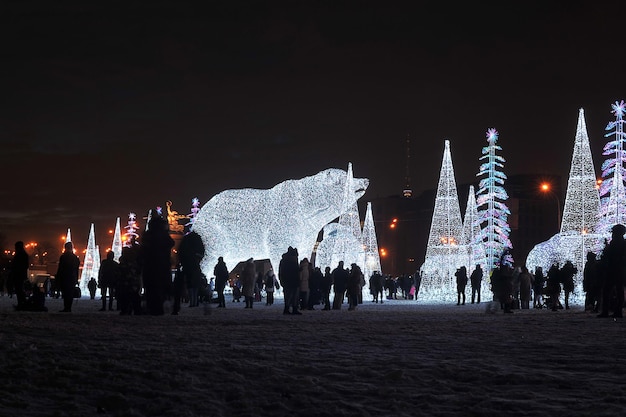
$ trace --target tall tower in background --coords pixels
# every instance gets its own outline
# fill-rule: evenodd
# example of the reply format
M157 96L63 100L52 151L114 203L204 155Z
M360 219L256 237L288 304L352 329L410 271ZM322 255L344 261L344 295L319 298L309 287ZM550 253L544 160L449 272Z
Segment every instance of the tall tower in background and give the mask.
M410 184L410 138L407 133L406 142L406 156L405 179L405 186L403 192L403 196L406 198L411 198L413 193Z

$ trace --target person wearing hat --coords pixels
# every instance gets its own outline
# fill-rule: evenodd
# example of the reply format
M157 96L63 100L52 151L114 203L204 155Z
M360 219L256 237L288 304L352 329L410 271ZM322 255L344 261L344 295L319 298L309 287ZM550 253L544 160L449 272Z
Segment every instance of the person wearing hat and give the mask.
M602 309L598 317L609 317L609 310L613 311L612 317L621 318L624 301L624 294L623 290L625 278L626 264L626 241L623 234L626 233L626 226L619 224L612 226L612 237L610 243L605 246L602 255L602 262L604 263L605 271L602 293Z

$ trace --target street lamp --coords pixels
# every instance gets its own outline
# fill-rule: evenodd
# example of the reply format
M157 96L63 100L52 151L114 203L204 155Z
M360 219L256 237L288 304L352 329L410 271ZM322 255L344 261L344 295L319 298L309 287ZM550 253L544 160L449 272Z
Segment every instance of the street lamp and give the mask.
M560 200L558 196L553 191L550 183L545 182L540 185L540 188L541 192L552 195L555 199L557 203L557 233L561 232L560 231L561 223L561 217Z

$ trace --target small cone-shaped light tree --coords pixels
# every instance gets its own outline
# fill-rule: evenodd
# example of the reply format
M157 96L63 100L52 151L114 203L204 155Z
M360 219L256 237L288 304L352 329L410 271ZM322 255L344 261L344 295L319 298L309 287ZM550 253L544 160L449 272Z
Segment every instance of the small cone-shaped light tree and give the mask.
M477 196L477 204L479 217L482 227L481 231L487 259L487 275L488 277L505 250L513 248L509 238L510 228L507 222L510 211L504 202L509 198L503 186L507 177L501 170L504 166L505 159L495 153L503 149L496 143L498 139L498 133L495 129L491 128L486 132L488 145L482 148L482 155L479 160L483 161L476 177L483 177L480 181ZM507 262L512 262L510 255L505 258Z
M118 216L116 219L116 224L114 232L113 240L111 248L114 254L114 260L118 263L121 256L122 248L122 243L121 228L120 219Z
M479 217L476 202L474 186L470 186L465 214L463 221L462 239L461 243L467 247L467 263L465 264L469 275L475 269L477 264L480 264L483 271L486 267L486 256L485 249L483 244Z
M344 189L344 193L342 214L339 216L337 232L334 243L333 255L331 259L331 268L335 267L339 261L344 261L344 267L349 268L352 262L358 264L362 270L364 267L364 255L363 248L360 243L362 241L361 232L360 220L357 203L349 204L347 203L352 200L348 197L354 193L354 186L352 164L348 163L347 178Z
M580 108L575 140L564 208L560 232L574 231L578 233L594 233L598 217L600 202L595 173L583 109Z
M372 274L377 271L382 273L378 248L376 233L372 213L371 202L368 201L362 235L364 251L365 253L365 265L363 271L366 281L368 281Z
M89 294L88 285L89 281L92 277L96 279L98 278L99 268L99 261L98 263L99 256L96 252L97 248L95 241L95 232L94 225L92 222L90 229L89 237L84 259L80 282L81 294Z
M465 252L465 247L461 247L462 231L462 222L454 172L451 155L449 140L445 140L443 158L440 173L434 209L427 246L425 261L421 269L422 277L422 289L419 296L424 299L443 301L447 297L453 297L456 293L456 285L454 273L458 267L464 264Z
M126 229L125 233L124 246L129 247L131 246L133 238L137 239L139 236L137 232L138 226L136 219L136 214L132 212L128 216L128 222L124 229Z
M603 155L607 156L614 155L612 158L608 158L602 165L602 176L603 180L600 186L600 191L601 205L599 213L598 232L604 235L610 235L610 230L613 225L618 224L625 224L626 220L626 194L624 188L624 184L626 153L624 146L625 135L623 129L623 117L626 110L626 104L623 100L620 102L615 102L612 106L612 112L615 116L615 121L609 123L605 129L610 132L604 136L613 138L605 145Z

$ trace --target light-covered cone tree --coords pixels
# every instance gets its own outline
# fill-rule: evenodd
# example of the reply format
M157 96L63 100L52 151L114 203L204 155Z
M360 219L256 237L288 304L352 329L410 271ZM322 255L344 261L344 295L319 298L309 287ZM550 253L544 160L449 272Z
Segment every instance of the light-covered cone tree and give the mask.
M473 185L469 187L469 191L465 214L463 220L462 239L461 243L467 247L467 260L465 264L469 275L475 269L478 263L484 271L486 267L486 257L485 248L483 244L479 216L476 203L475 190Z
M111 249L114 254L114 260L118 263L121 256L122 248L122 243L121 228L120 219L118 216L116 219L116 225L114 231L113 239Z
M456 293L455 272L458 267L464 264L466 256L466 247L461 245L462 233L462 222L457 190L453 167L449 140L445 140L443 156L433 213L424 263L420 269L422 276L422 282L420 292L420 299L443 302L446 298L453 297Z
M80 280L81 295L89 295L88 284L91 278L93 278L97 280L99 271L99 254L96 253L98 249L95 242L95 230L94 225L92 222L90 229L86 251Z
M368 202L367 205L365 218L363 227L362 236L363 246L365 254L365 260L363 272L365 277L365 280L368 281L372 274L376 271L382 273L378 246L374 222L372 212L371 202Z
M596 177L585 120L584 110L580 108L579 113L566 196L562 220L560 228L561 233L570 231L586 234L595 232L600 205L600 200L596 181Z

